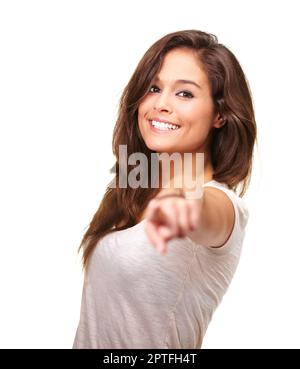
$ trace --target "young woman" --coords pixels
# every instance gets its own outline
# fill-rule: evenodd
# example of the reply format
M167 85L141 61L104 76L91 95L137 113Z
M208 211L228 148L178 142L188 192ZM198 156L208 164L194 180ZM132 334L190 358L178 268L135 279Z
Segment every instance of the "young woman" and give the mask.
M152 45L142 58L121 97L119 114L113 134L113 151L116 158L116 187L110 184L81 242L85 274L80 317L73 348L200 348L206 330L214 312L229 286L238 263L248 218L248 210L242 197L246 191L250 178L254 143L256 139L256 125L250 90L241 67L233 53L217 41L216 36L197 30L185 30L166 35ZM152 155L177 154L182 161L177 171L173 164L168 168L170 175L162 182L162 176L168 163L166 158L159 162L159 177L155 187L149 178L154 165L142 166L139 175L149 174L147 186L129 186L120 186L119 182L125 171L138 168L130 160L124 165L124 157L120 153L120 145L126 145L127 154L143 153L150 163ZM186 187L186 168L192 171L195 185L201 183L201 193L196 196L185 196L192 191ZM189 166L183 166L185 152L190 154ZM199 154L205 156L201 166L196 159ZM201 175L195 174L199 168Z

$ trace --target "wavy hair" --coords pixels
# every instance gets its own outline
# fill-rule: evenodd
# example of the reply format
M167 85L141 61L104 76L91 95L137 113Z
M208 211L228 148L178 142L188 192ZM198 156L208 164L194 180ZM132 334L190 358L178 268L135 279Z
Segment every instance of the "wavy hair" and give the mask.
M117 120L113 131L112 150L116 158L114 183L119 184L120 157L118 149L120 145L127 145L128 156L133 153L138 152L144 153L150 161L152 151L148 149L140 133L138 126L138 111L139 103L148 92L154 78L161 68L164 57L169 50L182 47L194 50L208 78L215 111L221 115L224 124L219 128L212 128L211 135L210 155L213 167L213 180L226 183L236 194L240 186L239 197L243 196L249 184L251 175L253 155L253 149L256 138L256 123L250 89L244 73L237 59L229 49L220 43L215 35L197 30L184 30L167 34L152 45L146 52L140 61L124 90L120 99ZM158 188L127 187L127 188L112 187L111 182L107 187L104 196L85 233L78 250L83 250L82 260L84 270L88 265L88 261L99 240L109 233L125 229L134 226L152 198L159 192ZM128 172L136 166L127 163ZM148 170L148 179L152 175Z

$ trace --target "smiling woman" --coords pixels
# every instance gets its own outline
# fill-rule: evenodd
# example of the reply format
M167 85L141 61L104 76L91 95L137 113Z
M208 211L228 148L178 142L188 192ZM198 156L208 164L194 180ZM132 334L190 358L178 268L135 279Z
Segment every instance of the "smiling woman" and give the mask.
M222 120L219 113L215 112L213 99L212 98L208 79L200 63L199 58L194 50L182 47L174 49L168 52L164 59L159 75L154 78L155 84L151 85L149 91L139 104L138 114L139 130L148 148L157 152L188 152L192 153L199 152L207 152L206 139L212 127L219 128L222 124ZM188 84L189 89L186 88Z
M215 310L229 287L239 261L248 217L247 206L242 198L250 180L253 148L256 137L256 126L250 90L243 72L235 56L211 34L196 30L185 30L168 34L153 44L142 58L121 97L119 114L113 133L113 151L116 158L116 176L110 184L82 240L79 250L83 250L83 265L85 273L80 319L74 342L73 348L200 348L207 328ZM129 156L139 153L150 162L154 155L162 159L159 163L159 174L171 173L167 181L152 181L153 166L141 165L139 175L141 179L146 172L151 180L146 186L131 186L124 173L139 167L135 162L127 159L124 167L124 145ZM189 169L195 177L196 188L200 184L200 195L192 198L187 196L189 188L185 181ZM191 160L184 166L187 153ZM198 156L203 154L204 160L197 162ZM175 171L180 160L179 172ZM171 161L169 155L177 159Z

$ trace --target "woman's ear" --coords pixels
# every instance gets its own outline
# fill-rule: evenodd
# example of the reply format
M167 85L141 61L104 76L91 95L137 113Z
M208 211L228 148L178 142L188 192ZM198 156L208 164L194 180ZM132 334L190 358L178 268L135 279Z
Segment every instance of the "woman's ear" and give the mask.
M225 122L219 113L218 113L216 118L213 124L213 127L218 128L222 127L225 123Z

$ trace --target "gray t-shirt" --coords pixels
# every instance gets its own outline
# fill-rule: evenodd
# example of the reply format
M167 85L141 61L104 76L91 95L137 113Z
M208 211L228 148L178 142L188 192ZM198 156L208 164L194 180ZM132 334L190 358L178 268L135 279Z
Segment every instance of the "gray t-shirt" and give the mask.
M229 238L222 247L216 248L195 244L190 238L176 238L168 242L168 252L162 256L150 242L144 230L145 219L130 228L107 235L100 240L92 254L88 271L84 280L81 305L80 319L75 338L73 348L126 349L149 349L154 348L190 349L201 348L203 337L214 312L229 286L238 264L248 218L248 211L245 202L224 184L213 180L203 185L217 187L225 192L232 201L235 212L234 228Z

